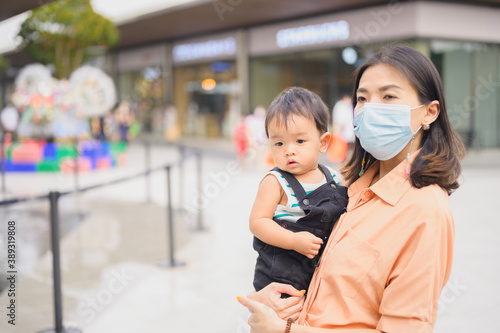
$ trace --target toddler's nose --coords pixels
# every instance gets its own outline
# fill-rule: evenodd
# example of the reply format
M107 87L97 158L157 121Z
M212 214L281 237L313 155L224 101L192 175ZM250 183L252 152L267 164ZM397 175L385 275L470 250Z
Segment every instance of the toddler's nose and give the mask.
M293 145L288 145L286 150L285 151L285 155L288 156L294 155L294 150L292 146Z

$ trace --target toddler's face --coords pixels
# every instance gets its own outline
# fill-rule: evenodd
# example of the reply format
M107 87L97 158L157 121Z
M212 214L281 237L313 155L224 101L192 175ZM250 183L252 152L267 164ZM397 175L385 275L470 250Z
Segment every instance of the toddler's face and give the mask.
M325 153L328 146L330 135L329 133L320 133L315 124L313 119L297 116L291 116L287 121L287 126L281 121L274 119L270 122L268 128L269 138L269 142L274 160L277 166L281 169L296 175L301 175L316 169L318 164L320 153Z

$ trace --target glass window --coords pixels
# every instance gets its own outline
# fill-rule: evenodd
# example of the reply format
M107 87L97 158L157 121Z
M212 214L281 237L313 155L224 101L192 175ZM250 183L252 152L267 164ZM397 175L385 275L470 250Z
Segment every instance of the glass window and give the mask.
M455 129L460 133L465 144L474 147L495 147L500 145L500 46L482 43L441 40L409 39L357 46L262 57L250 59L250 104L252 108L259 104L268 106L278 93L285 88L293 85L302 86L317 92L330 107L338 100L343 92L352 92L353 70L382 47L395 45L399 43L415 48L423 53L431 59L440 72L445 93L450 120Z
M158 65L153 67L147 67L142 70L120 73L118 80L119 99L129 101L132 108L138 120L142 126L142 131L150 132L155 131L157 122L152 121L155 114L163 107L164 101L164 94L162 72Z
M267 107L277 95L284 89L291 86L301 86L318 93L327 105L333 106L343 93L352 91L352 74L358 62L358 51L354 48L349 48L346 56L342 57L343 49L336 48L281 55L269 56L250 59L250 108L260 104Z
M500 52L499 46L479 43L441 40L430 40L431 58L439 69L442 77L450 120L455 129L460 133L465 144L470 147L494 147L500 145L500 96L498 87L500 86L499 74Z
M236 79L236 69L234 61L218 61L216 62L176 67L174 71L174 97L175 105L179 113L179 122L182 126L183 135L215 137L230 137L232 127L239 117L240 109L238 103L239 99L238 86Z

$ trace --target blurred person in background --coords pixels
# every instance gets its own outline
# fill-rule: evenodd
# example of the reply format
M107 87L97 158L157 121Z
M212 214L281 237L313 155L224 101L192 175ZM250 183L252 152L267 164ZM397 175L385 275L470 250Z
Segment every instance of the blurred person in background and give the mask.
M239 123L236 126L233 131L233 140L238 161L240 165L245 166L245 159L247 154L249 142L248 133L248 129L245 122L246 117L241 114Z
M247 116L245 120L245 124L247 128L249 151L247 158L248 158L248 164L253 165L255 168L260 169L267 168L265 160L268 144L268 140L266 135L265 128L266 109L263 106L259 105L254 109L253 114Z
M167 142L174 142L178 140L180 136L180 129L178 123L177 117L178 113L177 109L172 103L168 103L164 110L163 119L164 137Z
M353 123L353 108L350 94L344 93L339 101L335 105L332 112L332 139L330 144L328 157L330 161L335 163L342 162L347 158L348 151L351 150L355 139Z
M115 142L120 141L120 135L117 121L115 115L116 112L118 108L119 103L117 103L113 109L109 113L104 116L103 123L103 132L105 137L108 141Z
M97 140L103 141L107 139L106 138L104 132L104 117L94 117L90 119L91 124L91 129L92 137Z
M129 129L133 122L134 122L134 118L130 109L129 101L123 101L119 103L118 107L115 112L115 118L118 125L120 136L120 141L124 142L128 142L129 138Z
M0 117L0 121L3 129L3 133L1 134L5 136L3 139L8 142L9 141L17 141L17 130L20 120L20 114L18 110L14 107L9 105L1 111Z

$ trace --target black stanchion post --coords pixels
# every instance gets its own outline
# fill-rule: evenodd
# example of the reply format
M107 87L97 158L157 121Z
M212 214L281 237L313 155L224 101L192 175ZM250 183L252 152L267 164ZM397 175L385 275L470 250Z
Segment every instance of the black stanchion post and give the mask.
M5 140L5 133L3 130L1 133L0 151L1 165L1 177L2 183L1 187L2 189L2 193L5 194L6 193L5 174L5 146L4 148Z
M145 144L145 161L146 171L145 178L146 202L149 203L151 202L151 195L150 180L151 160L151 145L150 141L146 139Z
M173 214L172 200L171 189L171 166L166 166L167 190L167 220L168 232L169 254L170 258L162 261L158 262L158 265L164 267L171 267L182 266L186 264L184 262L180 262L175 260L175 246L174 239Z
M203 183L202 176L202 156L200 151L199 150L196 152L197 170L197 196L198 200L197 205L198 205L197 210L197 218L198 230L203 230L205 229L203 225L203 204L202 187Z
M49 194L50 206L51 242L53 265L53 282L54 302L55 324L55 331L58 333L63 331L62 318L62 304L61 281L60 260L59 237L59 215L58 208L59 192L50 192Z
M55 329L41 331L40 333L67 333L71 332L76 333L82 333L78 328L64 329L63 324L63 309L62 302L61 279L60 256L60 251L59 244L60 246L59 233L59 220L58 201L61 193L57 192L49 192L50 210L51 242L52 257L53 263L53 283L54 305Z
M183 168L186 151L185 153L185 147L181 144L179 144L178 149L179 147L179 151L181 162L178 169L179 171L179 180L178 178L179 186L179 193L178 197L179 199L179 208L183 214L184 210L183 211L184 204L184 166Z

